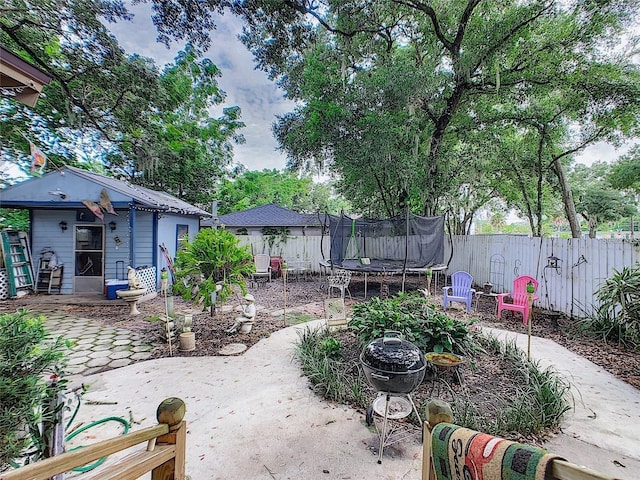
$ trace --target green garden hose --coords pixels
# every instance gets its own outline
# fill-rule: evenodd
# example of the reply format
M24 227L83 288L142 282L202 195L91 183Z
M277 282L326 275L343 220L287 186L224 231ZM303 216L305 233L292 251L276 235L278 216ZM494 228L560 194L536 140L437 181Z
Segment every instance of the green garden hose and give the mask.
M123 418L119 417L110 416L90 423L79 428L64 438L66 442L70 440L79 434L98 425L111 421L119 422L124 425L124 429L122 435L128 433L130 426L128 421ZM81 467L74 468L73 471L83 473L94 469L102 464L106 460L107 456L104 456L94 462ZM82 446L78 446L67 451L75 450L84 447ZM77 409L72 418L72 421L75 416Z

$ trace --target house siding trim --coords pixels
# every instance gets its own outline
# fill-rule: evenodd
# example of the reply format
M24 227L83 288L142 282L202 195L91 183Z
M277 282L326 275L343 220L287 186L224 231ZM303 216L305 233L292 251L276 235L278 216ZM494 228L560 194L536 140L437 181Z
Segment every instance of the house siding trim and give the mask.
M153 213L152 222L152 240L153 244L152 259L153 266L156 268L156 272L159 272L158 251L158 240L159 236L158 233L159 215L157 211Z
M135 246L137 242L136 229L136 210L130 205L129 212L129 224L131 240L130 243L130 257L132 265L136 265L136 257Z

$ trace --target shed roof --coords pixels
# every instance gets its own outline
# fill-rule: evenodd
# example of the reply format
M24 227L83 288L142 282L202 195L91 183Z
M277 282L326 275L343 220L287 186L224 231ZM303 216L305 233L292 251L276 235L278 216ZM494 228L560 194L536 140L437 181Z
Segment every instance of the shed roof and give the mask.
M49 202L50 198L48 185L52 176L69 174L94 183L98 186L117 192L131 200L133 207L165 212L206 217L210 217L212 214L166 193L156 191L110 177L67 165L62 167L58 170L50 172L39 178L33 178L2 190L1 202L3 207L13 207L24 208L28 206L51 206ZM42 198L41 205L33 202L27 202L18 192L27 184L32 185L35 190Z

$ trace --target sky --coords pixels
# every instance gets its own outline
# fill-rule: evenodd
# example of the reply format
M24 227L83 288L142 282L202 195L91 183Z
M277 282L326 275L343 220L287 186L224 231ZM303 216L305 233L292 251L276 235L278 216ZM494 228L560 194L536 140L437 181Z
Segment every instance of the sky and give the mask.
M284 98L284 92L268 79L265 73L254 69L253 56L236 37L241 31L241 23L236 17L226 14L217 22L218 28L212 32L212 45L205 55L221 70L222 75L218 80L219 87L227 94L226 99L219 111L214 111L214 116L220 116L222 107L239 106L242 112L242 121L247 125L241 131L247 142L242 145L234 145L234 161L243 164L250 170L275 169L282 170L286 164L286 156L277 150L277 144L271 132L271 125L276 120L276 116L293 110L294 103ZM173 43L170 50L155 40L157 33L151 21L151 14L149 5L142 4L129 8L135 15L133 22L123 22L107 25L123 48L130 54L136 53L154 59L159 68L173 61L176 54L185 45Z
M206 54L221 70L223 76L218 79L219 86L227 95L224 107L239 106L242 112L242 119L247 126L240 132L245 136L246 144L234 146L234 162L243 164L249 170L275 169L282 170L286 164L286 156L277 150L277 144L271 132L271 126L277 116L293 110L294 103L284 98L283 93L262 71L256 70L252 55L236 37L241 31L241 22L234 16L227 14L217 20L217 29L212 32L212 46ZM133 21L107 25L127 52L152 58L160 68L173 61L176 54L184 45L174 43L169 50L162 44L156 42L156 31L151 21L150 5L142 4L129 8L135 16ZM629 146L617 149L610 145L600 142L586 149L577 156L576 160L587 165L599 160L612 161L627 151ZM221 110L213 115L218 116Z

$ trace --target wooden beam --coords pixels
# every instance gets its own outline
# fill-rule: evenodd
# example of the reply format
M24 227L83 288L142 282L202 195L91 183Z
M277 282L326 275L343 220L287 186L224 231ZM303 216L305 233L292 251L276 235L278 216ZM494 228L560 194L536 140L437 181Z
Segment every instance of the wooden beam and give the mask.
M175 457L175 446L171 445L165 445L157 447L152 451L143 450L123 458L115 465L102 469L89 477L81 477L85 480L135 480L146 474L158 466L164 464Z
M67 452L59 456L46 459L39 462L27 465L13 471L1 473L0 480L45 480L54 475L72 470L74 468L85 465L103 457L126 449L169 432L169 426L165 424L161 424L150 427L118 437L105 440L87 447Z
M617 477L613 477L569 462L561 460L554 460L551 465L551 472L552 478L559 480L622 480Z

